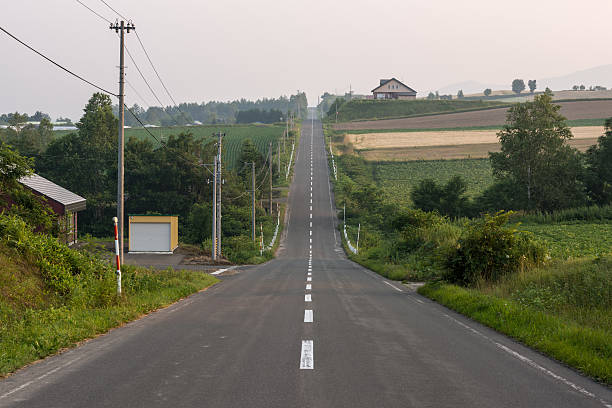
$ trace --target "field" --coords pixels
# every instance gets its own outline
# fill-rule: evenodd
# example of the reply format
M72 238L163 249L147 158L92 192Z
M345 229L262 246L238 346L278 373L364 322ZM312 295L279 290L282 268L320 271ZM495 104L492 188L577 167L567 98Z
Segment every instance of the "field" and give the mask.
M421 161L401 162L397 163L389 162L383 162L373 163L373 171L376 183L385 191L387 199L400 203L407 204L411 203L410 192L422 179L432 178L439 183L445 183L455 175L459 175L468 181L468 195L474 197L490 186L494 182L489 160L485 159L474 159L472 160L453 160Z
M372 100L361 99L348 102L340 106L338 113L338 121L346 121L372 119L394 118L420 115L437 114L445 112L451 112L464 111L478 109L489 109L495 107L509 105L496 102L484 102L480 100L454 100L450 101L446 100L427 100L423 99L415 100Z
M378 129L433 129L467 127L500 126L505 123L507 108L492 109L414 117L410 117L395 119L375 120L341 123L332 126L334 130L355 130ZM612 116L612 100L597 100L587 101L581 100L573 102L560 102L562 114L569 120L602 119Z
M385 132L366 132L348 133L343 136L343 145L347 147L346 152L355 152L368 161L401 161L424 160L447 160L481 158L487 158L489 153L501 150L496 136L497 130L492 129L484 130L478 130L453 130ZM574 138L569 141L570 145L582 151L597 143L597 139L605 130L600 126L572 127Z
M250 137L260 152L266 156L271 141L275 145L278 139L282 136L285 129L285 125L205 125L205 126L171 127L147 128L151 133L160 140L165 140L171 135L175 135L184 132L190 132L195 136L201 138L206 141L213 140L213 133L224 132L226 135L223 140L223 159L230 169L236 166L240 151L242 142ZM129 128L125 130L126 138L135 137L142 139L148 139L157 145L157 143L147 132L144 128ZM75 131L56 131L56 135L61 136ZM272 148L276 151L276 145Z

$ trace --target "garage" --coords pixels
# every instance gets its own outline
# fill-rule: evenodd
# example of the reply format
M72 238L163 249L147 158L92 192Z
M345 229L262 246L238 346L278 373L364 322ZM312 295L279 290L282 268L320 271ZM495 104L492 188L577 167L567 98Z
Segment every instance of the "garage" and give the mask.
M129 253L172 253L178 246L178 216L147 215L129 215Z

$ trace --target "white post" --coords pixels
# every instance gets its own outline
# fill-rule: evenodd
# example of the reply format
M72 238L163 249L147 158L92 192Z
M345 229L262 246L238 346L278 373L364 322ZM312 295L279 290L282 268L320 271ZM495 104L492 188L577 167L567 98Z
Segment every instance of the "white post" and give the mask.
M113 217L115 237L115 244L116 262L116 266L117 288L117 295L120 296L122 292L121 287L121 280L120 257L120 253L118 233L118 217Z
M359 248L360 231L360 222L358 226L357 240L356 245L356 250L358 254Z

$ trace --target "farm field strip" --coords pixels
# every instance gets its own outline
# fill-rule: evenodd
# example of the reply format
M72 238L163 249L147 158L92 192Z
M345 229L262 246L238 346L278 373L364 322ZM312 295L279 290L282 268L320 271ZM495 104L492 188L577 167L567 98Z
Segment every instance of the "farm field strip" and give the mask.
M490 109L465 112L441 114L433 116L427 116L392 119L387 119L340 123L332 126L334 130L355 130L378 129L425 129L485 126L502 126L505 122L508 108ZM569 120L596 119L606 118L612 116L612 100L600 100L584 101L560 102L562 114Z
M454 131L424 132L392 132L357 134L348 133L345 137L345 143L352 143L355 149L361 150L366 149L393 148L428 146L440 146L493 143L498 141L496 130L473 130L469 131L458 130ZM601 136L604 132L603 126L586 126L584 127L575 127L571 128L574 139L592 139Z

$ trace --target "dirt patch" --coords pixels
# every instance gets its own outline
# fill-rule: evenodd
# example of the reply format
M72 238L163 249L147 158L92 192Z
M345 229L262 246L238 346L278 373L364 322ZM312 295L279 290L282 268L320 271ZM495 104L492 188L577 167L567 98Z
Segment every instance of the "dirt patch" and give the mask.
M499 143L481 143L474 144L431 146L422 146L397 148L388 148L359 151L359 155L365 159L371 161L401 161L434 160L466 159L487 158L490 152L495 152L500 151L500 147ZM582 151L597 143L597 138L585 138L581 139L571 139L568 144Z
M476 131L455 131L409 132L392 132L357 134L347 134L343 142L347 145L351 145L357 150L382 149L428 146L452 146L497 143L498 139L496 130L480 130ZM571 129L574 136L574 140L585 139L592 139L601 136L604 132L604 128L599 126L590 126L586 127L576 127Z
M507 108L485 110L435 115L409 118L341 123L333 126L335 130L357 130L380 129L428 129L485 126L497 126L505 124ZM561 113L569 120L606 118L612 116L612 100L594 100L591 101L561 102Z

